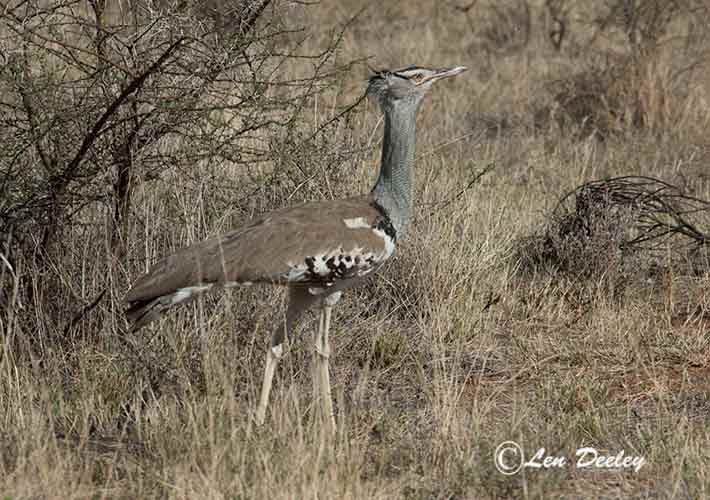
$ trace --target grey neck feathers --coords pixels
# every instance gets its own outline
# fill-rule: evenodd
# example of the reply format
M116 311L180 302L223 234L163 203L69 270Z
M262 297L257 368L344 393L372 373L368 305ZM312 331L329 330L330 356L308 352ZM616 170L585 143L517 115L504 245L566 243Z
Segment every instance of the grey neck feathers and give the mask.
M375 201L384 211L392 223L397 233L397 238L401 239L405 234L411 217L412 191L413 185L413 169L415 153L415 137L416 117L419 101L403 101L383 107L385 120L384 131L384 137L380 170L378 179L372 191L372 195Z

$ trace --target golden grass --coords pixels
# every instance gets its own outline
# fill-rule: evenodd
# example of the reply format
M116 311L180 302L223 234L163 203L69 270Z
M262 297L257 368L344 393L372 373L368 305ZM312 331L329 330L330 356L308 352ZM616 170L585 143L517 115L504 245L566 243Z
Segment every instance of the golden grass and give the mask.
M147 186L137 195L127 265L114 263L103 234L105 213L89 214L89 228L68 228L64 236L72 250L53 261L65 295L46 297L46 276L32 276L32 268L16 271L35 285L35 298L3 323L0 341L0 498L706 498L710 496L710 333L707 270L691 277L680 266L630 282L621 300L613 300L591 282L591 302L575 302L574 283L543 274L522 275L513 256L521 238L538 229L558 197L582 182L607 175L644 174L681 184L696 197L710 198L706 172L709 148L699 131L707 130L708 88L699 75L689 87L685 109L670 109L651 84L642 94L660 121L649 130L632 130L600 142L593 138L578 140L552 123L535 130L529 118L533 111L554 104L544 86L579 63L575 56L556 53L536 38L525 51L487 63L464 16L441 1L372 3L346 34L342 57L373 56L372 66L467 64L471 71L434 89L419 116L416 226L394 260L372 281L347 295L335 312L331 363L339 434L331 440L311 414L310 339L316 318L306 319L278 371L265 427L252 424L270 326L283 312L284 292L270 288L238 289L180 308L157 325L134 335L126 333L121 300L131 281L161 254L231 226L250 214L298 199L347 195L367 191L375 173L381 128L377 111L367 104L348 127L338 127L327 147L367 148L334 169L317 162L313 179L292 198L242 199L239 176L227 165L212 166L222 182L209 185L193 181L194 174L175 172L170 184ZM544 447L549 453L573 457L576 448L590 445L607 454L625 453L644 457L646 464L638 472L588 469L525 470L514 476L504 476L494 467L494 449L505 440L516 440L528 452ZM307 10L313 25L325 31L366 4L350 0ZM492 135L481 132L474 117L483 112L517 117L517 127ZM336 97L341 105L363 92L364 69L344 82ZM107 298L64 336L67 321L106 286ZM335 112L327 95L312 111L314 128ZM490 164L496 167L477 184L442 209L477 173ZM8 348L32 344L30 360ZM648 68L650 80L672 68Z

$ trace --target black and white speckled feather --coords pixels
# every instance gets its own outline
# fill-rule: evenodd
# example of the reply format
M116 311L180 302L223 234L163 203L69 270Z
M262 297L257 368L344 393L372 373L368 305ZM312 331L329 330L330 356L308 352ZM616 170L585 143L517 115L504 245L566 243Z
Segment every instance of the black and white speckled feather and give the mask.
M364 277L376 270L388 259L393 255L395 249L396 233L389 220L386 216L382 215L371 223L362 217L343 219L343 223L347 230L369 230L374 235L382 240L383 245L379 248L358 246L349 248L341 246L306 256L300 262L288 262L289 270L283 276L284 281L307 284L314 293L321 293L339 282L360 278Z

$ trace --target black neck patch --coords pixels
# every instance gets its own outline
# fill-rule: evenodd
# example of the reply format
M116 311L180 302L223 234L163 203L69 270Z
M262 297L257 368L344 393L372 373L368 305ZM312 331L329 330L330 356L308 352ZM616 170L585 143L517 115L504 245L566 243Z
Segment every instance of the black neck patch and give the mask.
M376 218L372 226L374 230L375 229L379 230L383 232L393 240L395 243L397 239L397 232L394 226L385 209L375 201L372 201L372 205L380 214L380 216Z

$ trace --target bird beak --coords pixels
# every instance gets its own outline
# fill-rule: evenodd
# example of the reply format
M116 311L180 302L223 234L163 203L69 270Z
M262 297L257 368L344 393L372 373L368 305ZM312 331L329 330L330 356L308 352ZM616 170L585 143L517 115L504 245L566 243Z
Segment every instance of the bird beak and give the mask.
M457 67L438 69L434 75L431 76L430 80L436 80L453 76L455 76L467 70L467 67L463 66L455 66Z

